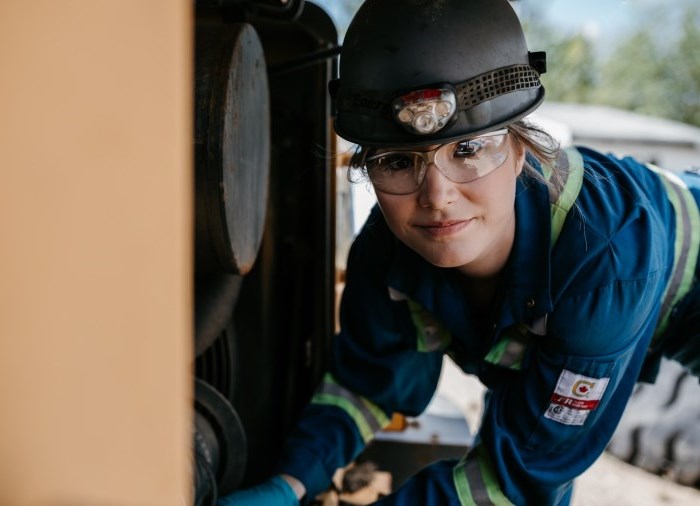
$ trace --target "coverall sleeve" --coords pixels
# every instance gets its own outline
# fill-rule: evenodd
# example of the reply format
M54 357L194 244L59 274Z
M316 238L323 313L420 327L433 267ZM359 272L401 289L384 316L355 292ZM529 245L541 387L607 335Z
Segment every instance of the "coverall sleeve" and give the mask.
M346 280L340 311L340 331L333 340L329 371L288 439L279 471L295 476L306 486L307 501L329 486L334 472L354 459L378 430L385 427L394 411L416 416L426 408L437 386L442 362L442 351L418 352L416 334L406 302L391 300L386 280L386 254L391 245L381 241L383 235L371 230L355 240L349 255Z

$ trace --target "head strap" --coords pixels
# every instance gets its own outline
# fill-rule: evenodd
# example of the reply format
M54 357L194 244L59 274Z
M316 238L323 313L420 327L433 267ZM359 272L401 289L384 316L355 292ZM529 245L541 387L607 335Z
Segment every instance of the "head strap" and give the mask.
M457 84L454 86L457 92L458 110L463 111L499 96L512 92L541 87L539 74L532 66L523 64L516 64L489 71ZM393 92L374 90L367 90L355 91L338 89L338 109L374 116L385 117L392 117L391 102L398 94Z
M458 97L459 110L465 110L502 95L515 91L540 87L541 83L537 72L532 66L520 64L504 67L484 73L461 83L456 86Z

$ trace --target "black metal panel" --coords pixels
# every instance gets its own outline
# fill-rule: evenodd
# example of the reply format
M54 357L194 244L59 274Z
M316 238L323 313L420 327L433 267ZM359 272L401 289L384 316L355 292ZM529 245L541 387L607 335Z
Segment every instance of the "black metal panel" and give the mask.
M325 368L329 345L334 329L334 215L335 187L332 166L332 138L329 101L326 86L335 69L333 60L325 59L313 65L269 77L272 115L271 158L268 219L258 259L252 271L244 278L235 316L238 338L238 355L245 365L239 372L239 383L246 386L237 390L234 404L239 411L248 435L250 448L246 483L252 483L268 477L282 449L284 437L309 399ZM332 22L320 8L307 2L302 16L294 23L282 24L264 20L252 21L262 40L268 67L299 58L336 44L337 35Z

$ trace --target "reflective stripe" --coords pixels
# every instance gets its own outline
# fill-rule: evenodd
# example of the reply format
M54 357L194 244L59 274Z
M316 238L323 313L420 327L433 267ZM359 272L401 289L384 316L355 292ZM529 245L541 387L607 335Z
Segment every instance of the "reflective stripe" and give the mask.
M501 337L496 344L492 347L484 358L485 361L500 366L517 370L521 369L523 359L528 345L531 340L530 334L531 330L526 324L518 324L505 329Z
M317 392L310 401L314 404L322 404L335 406L343 410L349 415L356 425L365 443L369 442L373 438L374 434L387 425L390 421L386 414L375 404L363 397L356 395L349 390L341 386L330 374L326 374L322 383Z
M568 212L574 205L583 184L584 166L582 155L574 148L560 149L556 164L562 177L561 186L550 187L551 229L551 245L554 246L561 232ZM489 352L485 358L487 362L512 369L520 370L529 339L527 328L521 325L510 330L510 335L504 335ZM539 335L546 335L546 314L543 318L533 323L533 332ZM544 177L549 182L553 175L553 168L542 165Z
M417 332L417 350L423 352L427 352L446 349L451 341L451 334L434 316L413 300L407 299L411 316Z
M700 247L700 214L693 195L682 180L673 174L651 164L647 164L648 168L658 174L664 184L670 201L674 209L676 217L673 270L664 292L659 321L654 337L655 340L666 330L671 312L672 307L691 289Z
M560 150L560 155L557 161L557 166L565 176L565 179L558 195L554 195L555 198L551 204L551 243L553 247L562 229L568 212L573 206L582 187L584 170L583 159L580 153L574 148ZM549 181L553 172L550 167L545 172L545 178Z
M390 299L391 300L397 302L397 301L401 301L408 300L408 299L407 295L389 286L388 288L388 292Z
M412 320L416 329L417 345L417 350L423 352L427 352L446 349L451 341L451 334L433 315L416 302L408 298L407 295L389 286L388 291L390 299L395 302L406 301L408 305Z
M482 446L479 446L473 451L453 469L453 480L460 502L461 506L489 506L493 505L502 506L512 505L499 486L497 479L489 458Z
M506 337L500 340L489 352L485 357L484 360L493 364L518 370L521 368L522 360L527 346L522 342Z
M486 484L482 480L481 474L478 463L476 459L470 459L458 465L453 472L453 477L461 505L466 506L489 505L493 505L488 495Z

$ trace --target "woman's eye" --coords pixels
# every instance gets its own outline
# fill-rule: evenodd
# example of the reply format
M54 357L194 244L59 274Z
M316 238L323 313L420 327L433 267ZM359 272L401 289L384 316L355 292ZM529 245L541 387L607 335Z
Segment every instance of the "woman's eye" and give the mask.
M410 169L413 167L413 158L407 155L395 154L388 155L379 157L376 161L376 168L383 170L398 171Z
M472 157L476 155L482 147L480 142L472 140L470 141L464 141L457 143L454 150L453 157L458 158L463 158Z

